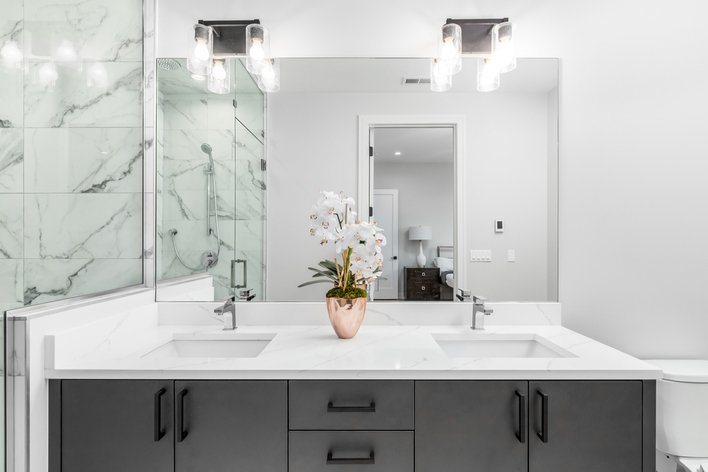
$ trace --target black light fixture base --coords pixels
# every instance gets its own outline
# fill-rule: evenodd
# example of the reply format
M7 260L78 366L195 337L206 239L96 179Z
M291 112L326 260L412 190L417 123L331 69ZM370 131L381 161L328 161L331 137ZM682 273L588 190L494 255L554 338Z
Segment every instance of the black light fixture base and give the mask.
M491 53L491 31L494 26L500 23L508 22L510 18L482 19L454 19L448 18L446 24L454 23L460 26L462 33L462 38L461 51L463 55L469 55L479 57L488 57Z
M261 24L257 18L253 20L199 20L198 23L206 26L210 26L214 29L213 48L213 53L214 57L233 57L246 55L246 27L251 24Z

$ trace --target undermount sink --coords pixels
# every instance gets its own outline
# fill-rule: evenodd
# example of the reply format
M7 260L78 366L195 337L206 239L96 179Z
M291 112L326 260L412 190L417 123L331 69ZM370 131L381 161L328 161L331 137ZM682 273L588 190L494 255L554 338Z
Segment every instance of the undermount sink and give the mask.
M432 335L437 344L448 357L455 358L551 358L578 357L568 351L533 333L525 334L475 334L471 335L437 334Z
M140 357L146 358L168 358L172 357L187 358L253 358L259 355L276 335L274 334L241 334L243 335L215 336L211 338L199 337L177 337L155 349Z

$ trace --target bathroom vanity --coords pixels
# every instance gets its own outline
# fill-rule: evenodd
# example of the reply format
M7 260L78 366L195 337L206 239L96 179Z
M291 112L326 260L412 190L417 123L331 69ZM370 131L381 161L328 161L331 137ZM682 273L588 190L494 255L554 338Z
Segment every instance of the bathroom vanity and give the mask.
M455 471L460 470L649 472L654 470L655 379L661 374L656 368L560 326L492 326L476 334L465 326L364 326L354 340L336 340L329 326L247 326L227 333L214 326L157 325L142 334L130 353L89 360L71 346L80 334L71 332L49 336L46 377L50 378L50 470L68 472L89 470L126 471L246 470L251 471ZM196 357L200 351L215 354L218 348L220 358ZM113 339L115 353L131 351ZM493 353L501 347L506 357Z

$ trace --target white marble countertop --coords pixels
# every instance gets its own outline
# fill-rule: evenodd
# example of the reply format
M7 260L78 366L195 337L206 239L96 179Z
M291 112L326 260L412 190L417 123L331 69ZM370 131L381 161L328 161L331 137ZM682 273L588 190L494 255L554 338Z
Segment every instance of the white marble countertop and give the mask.
M90 350L76 348L78 336L69 332L45 337L45 378L202 379L575 379L659 379L662 371L653 366L561 326L488 326L484 331L472 332L468 326L362 326L355 338L348 340L338 339L330 326L242 326L234 331L223 331L217 326L157 325L134 331L131 336L109 338L95 344ZM453 358L446 355L432 336L464 338L506 335L512 337L522 335L546 344L552 343L569 357L541 358ZM174 339L237 339L255 335L275 336L258 356L253 358L147 358L143 356Z

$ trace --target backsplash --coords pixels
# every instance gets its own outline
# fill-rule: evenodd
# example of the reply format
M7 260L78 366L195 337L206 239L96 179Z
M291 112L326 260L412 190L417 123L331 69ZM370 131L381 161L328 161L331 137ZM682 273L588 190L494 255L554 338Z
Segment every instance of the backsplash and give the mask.
M1 0L3 18L0 22L0 44L13 39L18 45L24 60L17 66L0 64L0 254L0 312L15 307L35 304L138 284L143 282L143 1L139 0L116 2L105 0L51 2L44 0Z

